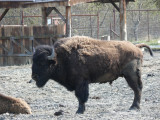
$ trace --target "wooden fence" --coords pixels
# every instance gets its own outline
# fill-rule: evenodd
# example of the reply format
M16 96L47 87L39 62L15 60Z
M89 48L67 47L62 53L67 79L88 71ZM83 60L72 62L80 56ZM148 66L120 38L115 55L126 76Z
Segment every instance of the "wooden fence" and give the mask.
M30 62L31 62L31 58L33 53L33 49L38 45L44 44L46 45L50 45L57 39L65 36L65 28L63 24L58 24L60 25L44 26L28 26L22 25L24 26L18 25L9 25L1 26L0 29L0 66L13 65L17 65L26 64Z

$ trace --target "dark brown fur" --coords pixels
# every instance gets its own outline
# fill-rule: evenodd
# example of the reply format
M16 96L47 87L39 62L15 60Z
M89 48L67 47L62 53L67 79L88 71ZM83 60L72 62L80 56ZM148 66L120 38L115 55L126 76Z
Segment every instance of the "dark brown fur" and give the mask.
M88 83L102 83L111 82L119 77L125 77L125 78L129 85L133 90L135 94L134 101L130 109L139 109L140 100L141 96L142 85L141 78L141 68L143 56L142 51L138 48L141 46L136 46L129 42L125 41L105 41L97 40L87 37L74 36L76 37L66 38L59 40L54 44L55 56L52 62L49 60L47 61L45 56L50 55L52 50L50 48L44 47L37 48L36 52L33 57L32 76L36 81L38 87L44 86L48 79L52 79L56 81L67 88L68 90L72 91L74 90L79 102L79 107L76 113L83 113L85 110L85 103L88 99L89 92ZM45 63L46 65L41 67L36 63ZM41 49L44 53L43 55L39 55Z
M136 44L136 47L142 48L145 47L149 50L151 56L153 56L153 54L152 50L148 45L144 44Z
M72 67L74 66L78 66L76 64L80 64L85 67L85 69L89 72L86 74L90 74L90 83L95 82L106 82L111 81L116 79L123 74L122 71L125 66L125 64L133 60L134 59L142 59L143 55L141 51L141 50L131 43L126 41L107 41L95 40L91 38L85 37L74 37L69 39L67 38L66 38L57 42L54 47L57 55L61 55L61 56L57 56L58 62L65 59L65 58L69 61L67 62L72 62ZM76 59L71 57L73 54L77 54ZM103 76L106 72L109 73L105 76L107 77ZM77 63L73 65L75 59ZM79 68L75 68L76 72ZM64 59L58 59L62 57ZM72 71L69 72L72 73ZM102 78L105 77L105 79ZM73 69L68 69L71 70Z

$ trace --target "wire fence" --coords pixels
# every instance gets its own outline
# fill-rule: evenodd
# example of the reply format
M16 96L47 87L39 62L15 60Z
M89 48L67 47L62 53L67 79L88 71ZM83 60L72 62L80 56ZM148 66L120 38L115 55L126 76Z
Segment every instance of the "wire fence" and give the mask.
M90 36L94 38L100 38L105 35L111 36L111 39L119 39L119 32L120 34L119 27L119 14L120 13L115 10L105 11L100 11L97 13L92 14L88 11L82 11L74 11L74 13L72 16L72 36L75 35L81 35ZM133 41L145 40L148 41L158 39L160 39L160 10L127 10L127 32L128 40ZM15 15L8 15L4 17L0 24L3 25L13 25L17 24L32 25L41 25L42 21L41 16L37 15L29 16L24 13L23 14L21 10L20 12ZM56 16L52 16L52 15L48 17L48 20L51 19L51 24L53 24L56 19L60 19Z
M142 40L146 40L148 41L156 39L160 39L160 10L132 10L128 11L128 21L127 25L128 29L128 37L132 39L130 40L136 40L134 41Z

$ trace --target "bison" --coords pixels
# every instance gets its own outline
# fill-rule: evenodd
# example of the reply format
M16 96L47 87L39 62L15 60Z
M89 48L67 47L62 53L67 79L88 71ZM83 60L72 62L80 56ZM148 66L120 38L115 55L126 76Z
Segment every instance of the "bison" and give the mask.
M49 79L52 79L68 89L70 91L75 91L75 95L78 99L79 105L77 112L83 114L85 110L85 103L87 102L89 94L89 87L88 87L90 83L107 83L107 82L111 83L119 77L124 77L131 88L134 92L134 99L133 103L129 109L140 109L140 103L142 88L141 74L141 70L143 55L140 48L145 46L149 51L151 56L153 55L152 50L147 45L143 44L134 45L130 42L124 41L106 41L98 40L91 38L83 36L76 36L69 38L64 38L55 42L53 47L49 46L39 46L37 47L33 56L32 73L32 79L35 79L37 87L42 87L46 84Z
M5 112L11 113L18 114L22 113L20 114L31 114L31 109L29 105L22 99L20 98L16 98L8 96L6 96L2 94L0 94L0 114L7 113Z

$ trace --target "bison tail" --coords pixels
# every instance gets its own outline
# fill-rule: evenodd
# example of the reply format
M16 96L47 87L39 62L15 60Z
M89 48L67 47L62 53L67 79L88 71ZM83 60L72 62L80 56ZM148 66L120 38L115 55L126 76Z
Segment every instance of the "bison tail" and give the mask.
M137 44L136 47L143 48L144 47L148 49L150 53L151 56L153 56L153 54L152 50L148 45L144 44Z

